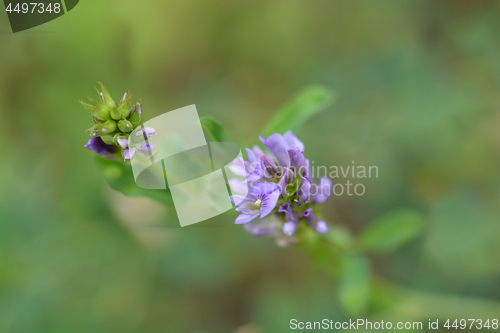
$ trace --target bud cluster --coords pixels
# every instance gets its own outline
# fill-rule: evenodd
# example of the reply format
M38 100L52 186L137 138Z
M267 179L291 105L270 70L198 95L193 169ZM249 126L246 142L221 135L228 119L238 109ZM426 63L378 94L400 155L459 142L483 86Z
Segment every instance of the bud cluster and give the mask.
M127 138L133 130L142 125L142 107L141 100L133 105L131 101L131 95L127 90L118 104L115 102L106 88L100 82L101 92L96 88L100 98L99 102L89 98L90 105L81 100L79 101L92 117L93 126L87 130L92 137L84 147L104 157L111 158L116 158L121 155L126 159L131 158L130 152L127 147Z

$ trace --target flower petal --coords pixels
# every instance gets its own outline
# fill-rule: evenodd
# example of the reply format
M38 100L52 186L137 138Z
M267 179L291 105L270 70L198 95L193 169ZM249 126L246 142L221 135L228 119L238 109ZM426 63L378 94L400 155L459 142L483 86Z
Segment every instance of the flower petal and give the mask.
M281 167L273 160L268 157L264 155L260 157L262 174L264 178L269 179L273 178L276 176L280 176L282 173Z
M264 195L262 199L261 208L261 213L260 217L262 218L270 214L272 210L276 207L280 194L280 190L277 184L273 183L262 183L265 184L269 184L270 186L269 187L273 189L265 191Z
M236 211L241 212L247 213L255 211L259 212L259 207L257 207L253 201L243 201L236 209Z
M244 203L248 201L254 201L246 196L240 195L235 195L237 194L233 195L232 195L229 197L232 203L237 207Z
M308 201L310 199L311 191L310 193L311 188L311 184L309 182L306 178L302 178L299 191L298 192L299 195L301 200L304 202Z
M265 140L261 135L260 139L264 145L277 159L281 166L285 166L286 167L290 166L290 158L287 151L288 150L288 146L285 141L283 137L279 134L276 133L271 135Z
M298 220L296 216L293 212L291 208L290 203L286 202L282 204L281 203L279 207L278 212L282 212L285 213L285 219L288 221L296 221Z
M247 223L253 220L259 216L259 211L257 210L255 211L250 212L252 213L243 213L238 216L235 221L235 224L242 224Z
M260 159L260 157L264 155L264 153L260 147L256 145L255 144L252 148L252 150L255 155L257 159L258 162Z
M305 162L305 166L303 174L304 177L312 184L314 183L312 177L310 169L310 163L308 159L306 159Z
M123 152L123 156L125 160L129 160L132 159L135 154L136 150L135 146L130 148L125 148Z
M241 157L236 159L228 166L231 171L235 174L239 176L246 177L247 175L246 169L245 166L245 161Z
M304 144L300 141L296 135L294 135L292 131L287 131L283 136L284 140L288 146L288 149L294 148L298 148L299 150L303 152L304 150Z
M299 217L301 218L304 217L308 222L312 222L314 218L313 211L313 209L311 208L304 210Z
M84 147L88 149L101 156L105 156L116 153L118 151L118 147L115 145L107 144L103 141L101 137L92 137Z
M331 180L326 177L322 177L320 180L320 184L311 190L313 196L312 200L313 204L320 204L325 202L331 194L332 188L332 184Z
M120 147L125 148L129 147L128 146L128 140L124 137L118 137L116 140Z
M287 185L286 178L284 175L277 184L278 185L280 189L280 193L285 196L288 195L287 190Z
M138 151L144 154L149 154L151 150L152 153L155 149L155 145L153 143L145 142L138 150Z
M253 150L246 148L245 149L248 161L251 163L258 162L258 160Z
M248 191L248 184L245 182L237 178L233 178L228 181L228 184L230 188L232 193L242 195L247 195Z
M282 230L285 235L289 237L290 237L294 234L298 227L298 223L295 221L288 221L283 224Z
M290 159L290 166L296 168L294 169L300 171L296 174L300 176L304 172L306 164L305 160L304 153L301 151L296 147L288 150L288 152Z
M314 230L321 234L325 234L329 233L329 229L328 226L324 220L320 220L315 224L317 225L313 226Z
M154 135L156 131L155 130L155 129L148 127L144 127L144 132L148 138L149 137L150 137Z

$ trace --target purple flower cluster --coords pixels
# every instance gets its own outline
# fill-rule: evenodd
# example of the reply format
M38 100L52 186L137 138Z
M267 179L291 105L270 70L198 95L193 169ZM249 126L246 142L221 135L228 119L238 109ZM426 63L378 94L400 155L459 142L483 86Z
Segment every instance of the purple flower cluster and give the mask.
M235 220L235 224L245 224L244 229L256 237L268 235L278 237L286 236L291 237L296 233L301 223L322 234L330 232L326 222L315 215L315 206L324 203L331 193L332 183L327 177L320 178L319 184L315 184L311 175L309 162L304 155L304 144L289 130L284 135L272 134L267 139L259 137L268 152L264 152L257 146L246 150L247 160L241 158L234 161L230 168L233 173L245 178L244 182L235 178L230 180L230 185L233 190L245 194L243 195L233 194L232 199L236 206L236 210L241 213Z

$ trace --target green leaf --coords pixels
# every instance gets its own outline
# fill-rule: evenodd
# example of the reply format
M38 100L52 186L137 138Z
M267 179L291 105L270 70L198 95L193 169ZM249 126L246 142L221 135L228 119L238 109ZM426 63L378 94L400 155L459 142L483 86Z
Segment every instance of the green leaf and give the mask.
M394 250L406 243L417 236L423 231L425 223L423 215L411 210L399 210L386 214L379 218L362 232L358 237L358 245L364 250L374 253L386 253Z
M96 157L97 163L98 166L104 176L106 181L111 188L122 193L127 196L132 197L147 197L162 202L162 203L173 204L171 194L169 190L159 190L145 189L137 186L134 179L130 163L102 158L103 157Z
M341 275L340 273L338 296L340 302L350 315L355 316L361 315L367 308L370 291L371 269L368 260L362 256L354 254L344 254L341 260Z
M266 137L274 133L278 133L282 134L289 130L297 132L303 123L330 105L334 98L334 93L328 88L321 86L312 86L303 90L296 95L274 115L262 131L262 135Z
M207 116L208 117L204 117L200 118L201 125L204 130L209 136L211 141L214 142L230 142L229 138L221 124L212 118Z

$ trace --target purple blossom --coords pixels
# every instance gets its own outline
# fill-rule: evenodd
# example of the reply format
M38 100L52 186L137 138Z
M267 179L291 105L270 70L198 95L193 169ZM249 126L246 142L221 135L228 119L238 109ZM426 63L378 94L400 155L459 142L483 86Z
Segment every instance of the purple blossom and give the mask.
M149 137L153 136L155 134L155 130L152 128L148 127L144 127L144 129L138 130L135 134L136 137L140 137L142 135L146 139Z
M305 202L307 202L310 198L311 194L310 189L311 191L311 185L309 181L305 178L302 178L301 181L300 187L298 192L299 200L298 206Z
M121 148L125 148L124 149L128 147L128 140L124 137L118 137L116 140L118 144Z
M291 131L287 131L284 136L277 133L271 135L265 140L261 135L260 139L266 148L274 155L281 166L287 167L291 165L290 157L288 151L293 148L298 148L299 151L304 152L304 145Z
M237 203L237 211L241 213L236 219L235 223L244 224L244 229L255 237L266 236L274 236L278 244L287 245L298 241L297 229L302 222L319 233L324 234L329 232L326 222L317 218L313 213L313 206L323 203L327 200L331 192L332 182L326 178L321 178L319 185L315 184L310 171L310 164L304 155L304 144L289 130L284 135L273 134L266 138L259 137L268 152L263 151L255 145L252 149L246 149L247 160L240 158L236 160L229 167L233 173L246 179L244 181L235 179L229 181L231 189L235 192L249 193L246 197L241 195L233 195L232 200Z
M144 154L149 154L151 150L152 153L155 149L155 145L153 143L145 142L138 150L138 151Z
M283 174L278 184L279 187L282 195L288 195L287 188L287 184L288 184L294 181L295 177L293 172L288 168L283 168Z
M278 212L283 212L285 215L285 221L282 228L283 233L287 236L290 237L294 234L297 229L299 224L298 222L299 220L297 216L296 212L292 211L290 204L290 203L286 202L282 204L281 204L279 208Z
M101 156L106 156L111 155L117 152L118 152L118 147L115 145L111 144L107 144L103 141L101 137L92 137L84 147L88 149Z
M235 220L235 224L241 224L249 222L258 217L262 218L270 214L276 206L280 193L279 187L273 183L258 183L253 186L246 197L241 198L237 198L239 202L238 206L235 210L242 213ZM237 195L233 195L235 198Z
M323 234L325 234L329 232L328 226L326 225L325 221L321 220L317 221L316 218L313 213L312 210L314 209L310 208L305 210L301 213L300 217L306 218L305 219L308 225L312 227L316 232Z
M321 204L325 202L327 200L331 193L332 189L332 184L331 180L323 176L320 180L320 184L318 185L314 184L312 190L311 188L312 198L311 200L313 204Z
M292 148L297 148L301 151L304 152L304 144L294 135L292 131L287 131L283 136L284 139L289 149Z
M135 147L131 147L129 148L125 148L123 151L123 156L125 160L129 160L132 159L135 154L136 150L136 148Z

